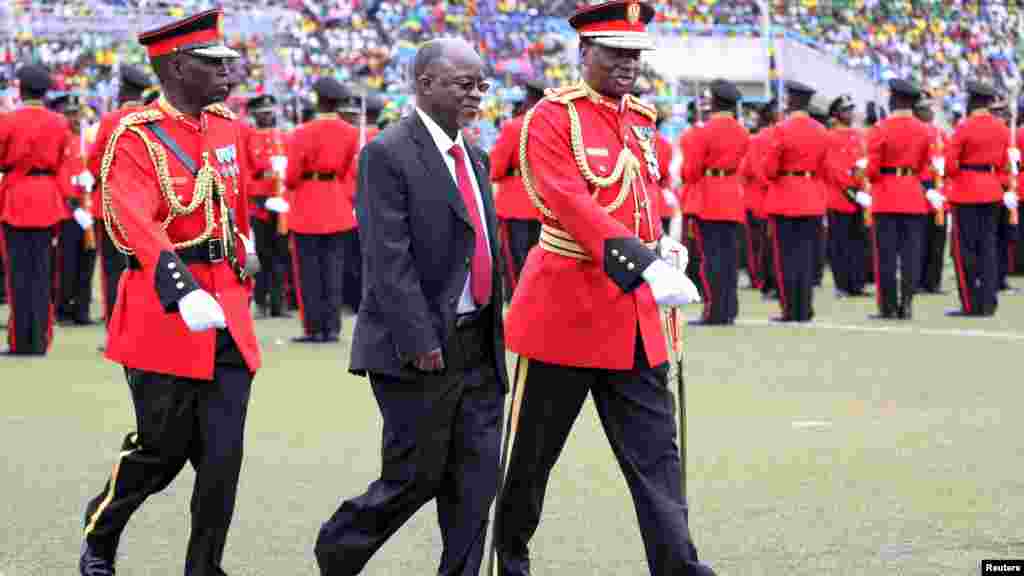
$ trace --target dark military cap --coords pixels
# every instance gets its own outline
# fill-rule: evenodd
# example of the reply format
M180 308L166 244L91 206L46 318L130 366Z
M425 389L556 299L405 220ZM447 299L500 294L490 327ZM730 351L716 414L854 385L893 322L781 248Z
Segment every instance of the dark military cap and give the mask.
M889 83L889 89L892 94L901 96L909 99L916 100L920 98L922 94L920 89L913 83L907 80L901 79L892 79Z
M836 116L840 112L854 109L856 106L851 97L847 95L842 95L831 102L828 112L830 117Z
M51 77L47 69L38 65L26 65L17 70L16 76L20 83L32 92L40 93L45 92L50 89L52 82Z
M987 107L992 111L1003 111L1007 110L1009 106L1009 101L1005 98L997 98Z
M122 65L120 68L120 80L123 85L133 87L140 90L144 90L154 84L153 79L142 70L134 66L128 65Z
M247 109L250 113L261 112L268 112L273 111L277 102L275 97L270 94L262 94L250 98L247 104Z
M990 85L979 80L972 80L967 82L966 87L968 93L972 96L987 98L992 98L996 97L996 90Z
M569 23L577 32L579 36L596 44L612 48L640 50L653 50L655 46L653 39L646 30L646 26L654 17L656 12L653 7L638 0L613 0L599 4L583 7L569 18Z
M313 84L313 90L321 100L342 101L349 97L350 93L342 84L332 77L321 77Z
M794 80L788 80L784 82L787 92L794 94L811 96L816 93L816 89L804 83Z
M935 104L934 99L923 97L917 101L914 106L914 110L925 110L932 109Z
M370 93L366 97L366 109L367 113L373 115L379 114L386 108L386 103L383 97L378 94Z
M160 89L154 86L143 92L142 97L143 103L147 105L151 103L159 98L161 94Z
M731 82L721 79L716 79L711 82L710 87L710 91L713 97L718 100L730 103L736 103L742 99L742 95L736 86Z
M150 58L175 53L188 53L207 58L236 59L240 57L239 53L225 45L223 27L223 9L215 8L139 34L137 41L146 48Z
M547 82L541 78L534 78L524 82L525 89L528 95L532 95L538 98L543 97L544 94L548 87Z

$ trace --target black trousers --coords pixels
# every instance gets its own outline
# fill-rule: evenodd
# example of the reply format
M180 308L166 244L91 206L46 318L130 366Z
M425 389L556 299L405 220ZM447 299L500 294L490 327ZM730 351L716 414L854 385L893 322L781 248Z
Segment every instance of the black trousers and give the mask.
M819 230L821 217L817 216L794 217L772 216L770 225L773 242L776 276L779 288L779 296L783 320L802 322L810 321L813 317L813 296L816 262L815 246L821 239Z
M762 279L760 289L763 296L767 297L778 291L778 282L776 276L776 272L774 242L774 227L771 223L771 217L764 219L759 219L755 222L759 233L762 236L763 242L760 252L760 268Z
M293 233L291 238L295 285L305 335L326 335L339 334L341 330L341 306L343 290L342 256L343 252L343 233L321 234L303 234Z
M1010 214L1008 209L1002 207L1000 211L997 237L998 290L1008 288L1007 279L1009 273L1011 257L1010 254L1011 244L1015 241L1017 234L1017 227L1010 224Z
M102 221L98 219L94 228L96 232L99 250L102 291L104 298L105 319L108 323L112 315L117 296L119 280L126 268L127 263L125 256L116 249L111 241Z
M503 221L508 231L508 251L512 258L511 264L517 280L530 249L539 242L541 223L537 220L526 220L511 219Z
M746 267L752 283L752 287L759 290L763 288L765 281L764 256L762 252L766 250L767 242L765 231L765 220L756 218L751 211L746 211L746 221L744 230L746 245Z
M374 554L421 506L435 498L443 547L438 574L442 576L476 576L481 568L489 510L497 490L502 416L504 404L493 356L493 333L489 327L458 330L445 349L446 373L420 376L413 381L371 373L370 382L383 419L381 476L363 494L344 502L320 529L314 551L323 576L345 576L358 574Z
M705 324L732 324L738 313L738 258L739 224L735 222L697 219L696 238L701 252L704 256L700 270L700 278L705 293L702 319Z
M495 540L503 576L527 576L530 565L528 545L540 522L546 489L551 473L588 394L592 397L606 435L630 490L644 543L649 570L653 576L712 575L712 571L700 563L688 527L688 506L681 492L680 456L677 443L673 398L667 383L668 364L650 368L638 337L634 369L621 371L579 368L549 364L520 358L516 386L524 386L518 421L518 430L513 443L507 475L497 507Z
M1012 262L1011 270L1010 274L1016 276L1024 276L1024 226L1017 225L1017 238L1015 238L1013 248L1011 252Z
M271 316L281 316L283 312L283 300L284 278L288 263L288 237L278 234L277 229L278 215L272 212L270 217L267 221L252 217L251 222L254 234L257 254L261 264L261 270L255 276L254 300L259 308L268 308Z
M15 227L4 223L3 228L7 253L6 270L10 292L8 296L10 311L8 322L8 342L10 353L22 355L44 355L48 351L52 338L53 311L52 298L54 275L52 241L55 232L49 228L38 229Z
M956 270L958 291L963 312L970 315L989 316L995 313L997 307L998 277L997 248L997 230L1003 205L999 203L987 203L983 204L954 204L952 211L953 219L951 237L952 244L951 248Z
M683 217L683 243L687 249L689 258L686 270L686 274L697 287L702 299L708 298L705 292L705 287L701 280L701 271L704 257L697 233L697 227L698 217L691 215L687 215Z
M69 319L79 323L88 322L92 295L92 284L96 263L96 249L85 249L84 243L85 231L73 220L62 221L59 244L60 256L59 292L57 307L57 318Z
M942 276L944 267L947 232L948 228L947 222L948 218L944 219L941 225L935 224L935 214L929 214L925 226L922 268L920 276L920 285L923 291L935 293L942 291Z
M813 257L814 265L814 285L819 287L822 283L828 254L828 243L829 231L825 225L824 220L819 218L817 222L817 240L813 246L814 253Z
M213 382L129 369L125 370L135 410L137 430L125 438L111 476L102 492L88 503L85 516L85 537L93 549L107 558L113 559L122 533L131 516L150 495L160 492L172 482L188 461L197 472L191 503L191 533L187 550L185 576L221 576L220 565L234 509L238 482L243 458L244 431L252 377L227 331L219 330L217 363Z
M863 211L859 210L852 213L844 213L831 210L828 215L829 223L828 249L831 268L836 288L850 294L862 294L866 283L866 265L865 258L868 246L868 234L864 222Z
M354 312L358 312L362 296L362 256L358 232L358 228L343 233L342 268L343 272L342 287L342 304L348 307Z
M914 214L876 214L874 216L876 276L876 295L879 311L882 316L895 316L902 305L907 305L911 302L919 284L920 263L922 259L922 249L928 215ZM897 282L897 270L900 275Z

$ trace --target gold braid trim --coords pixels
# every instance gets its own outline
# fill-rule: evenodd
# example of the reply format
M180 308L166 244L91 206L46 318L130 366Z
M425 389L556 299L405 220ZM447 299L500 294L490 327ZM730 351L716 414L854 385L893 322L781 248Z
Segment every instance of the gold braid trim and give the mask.
M652 122L656 122L658 114L655 108L643 102L637 98L631 95L626 95L626 106L630 109L650 119Z
M218 197L224 211L224 193L226 188L221 177L210 164L207 151L203 153L202 166L196 175L192 201L187 205L183 205L174 192L169 171L166 152L162 146L153 142L139 126L165 118L160 110L149 109L126 115L112 134L105 148L101 164L100 178L101 194L107 232L112 243L119 252L129 256L135 252L126 245L128 241L127 234L113 207L109 183L110 168L113 163L117 141L128 131L142 139L155 170L161 194L168 204L169 210L166 218L161 224L161 230L166 231L175 217L192 214L202 206L205 219L205 230L194 239L173 244L173 249L181 249L199 244L212 237L216 224L214 216L214 197Z
M612 173L607 177L600 177L593 172L586 158L579 115L572 100L587 95L582 88L577 90L558 93L550 93L544 100L565 104L569 115L571 147L576 164L585 180L597 189L591 194L595 201L602 188L609 188L621 181L620 193L610 204L601 207L608 213L612 213L623 204L633 187L634 182L640 175L641 164L629 148L624 146L619 155ZM520 135L519 157L523 183L531 202L544 216L553 220L557 220L553 213L547 208L534 185L532 174L527 158L527 146L530 123L537 106L534 106L525 116Z
M216 103L206 107L204 111L232 120L237 119L237 115L222 103Z

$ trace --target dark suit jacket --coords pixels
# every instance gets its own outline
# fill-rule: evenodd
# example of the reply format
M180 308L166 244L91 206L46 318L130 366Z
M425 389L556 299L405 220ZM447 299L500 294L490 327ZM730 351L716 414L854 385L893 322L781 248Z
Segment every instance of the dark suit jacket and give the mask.
M363 263L363 297L354 329L350 369L355 374L373 373L412 378L418 375L407 362L415 356L446 345L454 328L456 308L468 275L476 240L467 209L432 137L418 115L413 113L368 142L360 156L356 204ZM498 232L486 155L467 145L483 201L494 273L491 302L495 367L502 389L508 389L504 345Z

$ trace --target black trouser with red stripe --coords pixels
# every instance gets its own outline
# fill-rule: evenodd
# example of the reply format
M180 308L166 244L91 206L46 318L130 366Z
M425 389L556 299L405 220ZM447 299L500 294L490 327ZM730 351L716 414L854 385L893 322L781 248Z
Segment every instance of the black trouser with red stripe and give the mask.
M955 204L952 210L953 220L951 237L952 241L952 250L957 276L957 285L963 312L970 315L989 316L994 314L997 307L998 277L997 248L997 230L1003 205L999 203L985 203L983 204Z
M819 218L817 224L817 241L813 246L814 253L813 257L814 265L814 286L820 286L824 277L824 270L826 265L828 248L828 239L829 231L825 225L824 220Z
M807 322L813 318L813 294L816 271L816 259L815 244L820 242L820 216L810 216L792 217L775 215L771 217L770 223L775 263L776 276L779 287L779 295L783 321Z
M261 270L255 275L254 300L260 308L268 308L271 316L281 316L283 312L283 301L284 277L288 262L288 236L277 234L277 215L271 212L271 217L266 220L252 218L251 223L255 238L256 251L261 264Z
M343 291L343 252L344 232L327 234L306 234L292 233L292 254L297 293L305 336L337 336L341 330L341 307Z
M998 289L1004 289L1008 287L1007 281L1010 265L1010 250L1011 244L1017 236L1017 226L1010 224L1010 213L1008 209L1004 207L1000 211L999 222L997 230L997 253L998 275Z
M342 268L343 272L342 285L342 304L350 308L354 313L358 312L362 296L362 255L358 227L350 231L343 233Z
M707 297L700 273L703 261L702 247L698 241L697 234L697 217L692 215L687 215L683 217L683 239L682 243L686 246L689 258L685 273L697 287L702 299Z
M126 260L125 255L118 251L110 239L102 220L97 220L95 226L101 264L101 276L104 300L105 320L109 323L116 301L119 281L126 268Z
M828 213L829 225L828 248L831 268L836 288L848 294L862 294L866 283L866 263L865 258L868 246L868 236L862 210L857 210L851 213L832 211Z
M925 228L922 264L923 268L920 277L920 288L926 292L937 293L941 291L942 275L944 266L947 231L946 218L941 225L935 223L935 213L930 213Z
M713 221L698 219L696 226L697 242L703 255L700 271L700 277L704 295L703 322L707 324L732 324L738 313L737 283L738 279L738 241L739 223L729 221Z
M84 244L85 232L75 220L66 220L61 222L61 228L59 244L60 260L59 288L57 306L57 317L63 320L72 320L77 323L88 323L92 293L92 284L96 261L96 248L86 249Z
M903 310L909 310L919 283L920 266L927 215L917 214L874 214L876 277L876 294L880 316L885 317L895 316ZM899 273L899 282L897 282L897 269Z
M187 548L185 572L186 576L218 576L228 531L233 514L243 455L244 428L253 374L246 366L233 340L226 330L218 330L216 364L212 382L125 368L136 417L136 431L125 438L111 476L102 492L87 504L85 516L85 537L94 552L113 561L121 535L131 516L149 496L161 491L171 483L187 463L191 463L196 473L191 504L191 533Z
M752 287L761 290L765 284L764 252L767 251L768 244L765 232L766 224L764 220L756 218L751 211L746 211L747 220L744 229L746 244L746 267L751 280Z
M52 303L53 276L52 243L54 232L52 228L21 228L3 224L7 255L6 270L10 316L8 320L8 342L11 354L44 355L47 351L52 339L53 310Z

